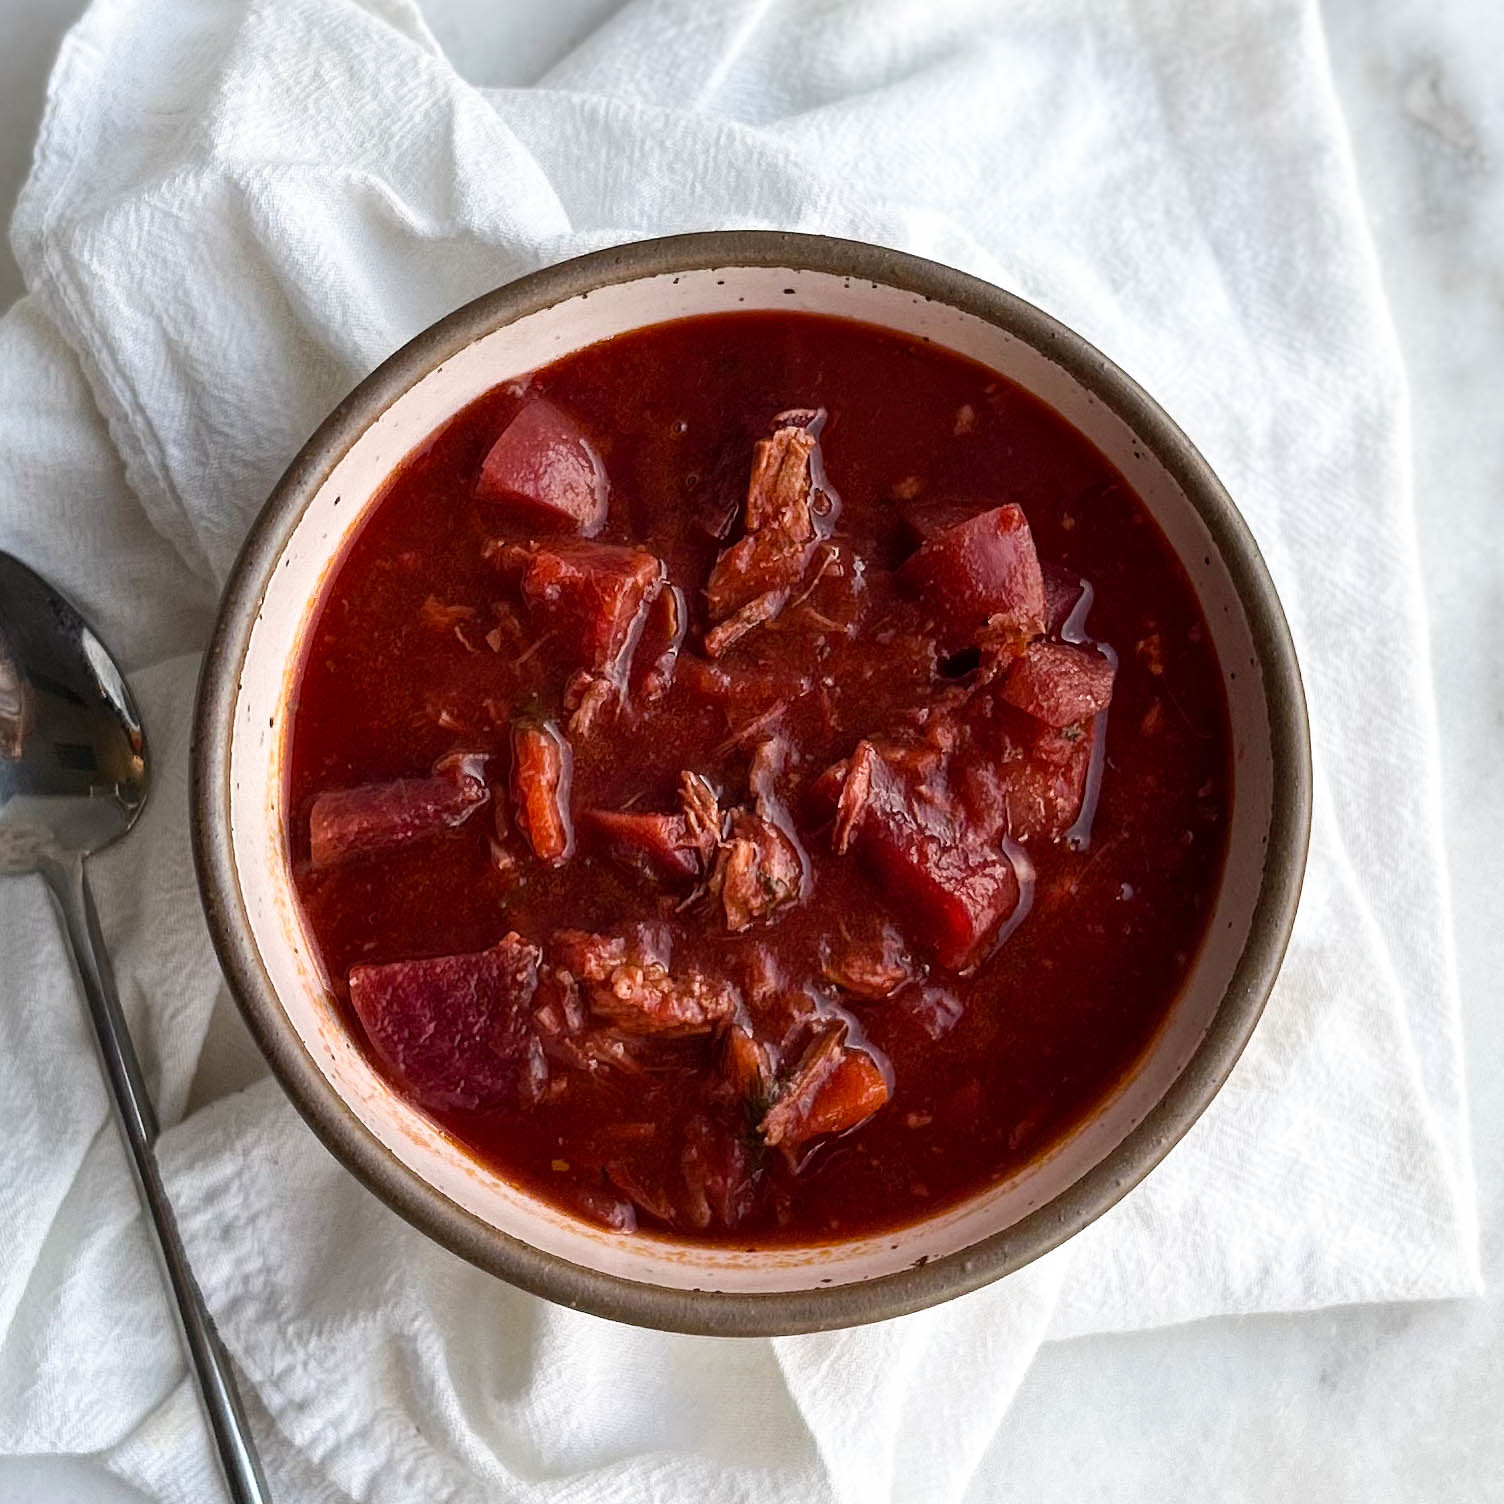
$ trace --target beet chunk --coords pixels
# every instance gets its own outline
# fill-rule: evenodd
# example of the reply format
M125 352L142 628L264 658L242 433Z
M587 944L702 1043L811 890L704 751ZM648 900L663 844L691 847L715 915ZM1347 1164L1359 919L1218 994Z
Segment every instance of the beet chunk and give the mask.
M628 870L667 881L694 881L702 875L710 854L703 839L692 833L686 815L591 810L582 817L609 855Z
M479 759L465 757L434 777L400 780L326 792L315 798L309 814L310 856L315 868L325 868L353 858L408 845L459 825L489 800L489 792L481 775Z
M1022 645L1043 632L1045 612L1044 586L1039 562L1024 513L1011 504L989 510L937 532L904 564L900 576L934 616L945 651L954 652L974 643L986 627L993 637Z
M485 456L476 490L480 500L508 505L526 530L571 533L592 537L604 526L607 514L608 481L601 460L580 426L567 414L549 401L537 397L528 399Z
M989 508L985 501L945 497L902 503L899 508L899 543L907 549L917 548L952 527L961 524Z
M862 743L847 766L860 774L859 798L843 799L840 829L892 900L894 911L916 942L929 948L940 965L959 971L975 962L1019 900L1020 886L1012 865L1005 853L969 820L959 801L895 769L870 743ZM856 782L848 770L847 785Z
M350 1001L377 1055L419 1101L432 1109L490 1109L515 1099L528 1051L528 1009L536 987L540 951L513 933L483 952L354 967L349 974Z
M1106 708L1112 693L1114 669L1110 659L1094 648L1054 642L1035 642L1011 665L1001 691L1004 699L1046 725L1058 729L1085 721Z
M555 866L567 859L574 846L569 814L572 759L569 744L551 724L524 724L514 730L512 785L518 824L539 860Z
M1004 699L1005 683L980 692L967 707L965 740L951 762L951 784L962 796L974 826L990 836L1007 833L1024 845L1055 840L1067 832L1081 814L1091 762L1095 719L1056 730Z
M1093 729L1090 723L1083 727L1043 733L1032 741L1026 759L1011 765L1003 784L1010 834L1023 845L1060 839L1077 821L1083 806L1091 757Z
M559 543L541 544L531 552L521 582L521 591L536 624L554 635L561 646L576 655L584 668L594 673L620 672L623 658L634 642L647 607L662 588L665 573L660 559L638 548L569 539Z

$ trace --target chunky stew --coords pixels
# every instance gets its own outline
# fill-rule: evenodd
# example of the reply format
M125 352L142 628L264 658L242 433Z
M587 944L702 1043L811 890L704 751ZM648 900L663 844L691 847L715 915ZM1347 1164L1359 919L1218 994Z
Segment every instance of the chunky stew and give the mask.
M1014 384L937 347L845 320L745 312L656 326L600 344L484 395L402 462L333 573L308 635L290 730L287 838L297 891L331 989L379 1070L480 1160L548 1201L614 1229L744 1244L830 1239L903 1225L1011 1174L1091 1112L1154 1037L1198 949L1221 877L1230 793L1229 730L1219 667L1187 576L1130 486L1077 431Z

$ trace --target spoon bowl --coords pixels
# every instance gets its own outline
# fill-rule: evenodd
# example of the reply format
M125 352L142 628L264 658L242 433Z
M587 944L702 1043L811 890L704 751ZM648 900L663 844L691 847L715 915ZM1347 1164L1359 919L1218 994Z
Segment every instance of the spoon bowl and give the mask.
M98 637L69 602L13 557L0 552L0 874L39 871L98 851L123 836L140 816L149 792L147 749L140 715L125 681Z

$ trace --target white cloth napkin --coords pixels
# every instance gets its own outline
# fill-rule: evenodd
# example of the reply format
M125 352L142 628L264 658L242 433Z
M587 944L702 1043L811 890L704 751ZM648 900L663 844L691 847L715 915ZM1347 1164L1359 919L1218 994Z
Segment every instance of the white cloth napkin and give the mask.
M1405 389L1326 66L1315 0L988 3L642 0L622 6L437 6L454 63L405 0L98 0L64 45L13 240L30 292L0 323L0 540L73 592L134 671L157 760L157 790L139 831L95 864L106 933L165 1123L164 1166L199 1276L239 1364L281 1501L951 1500L1005 1497L1006 1483L977 1469L1041 1340L1201 1316L1464 1294L1477 1289L1476 1233L1439 824L1435 735L1410 501ZM824 231L910 248L996 280L1061 316L1128 368L1174 412L1238 498L1270 561L1302 653L1317 757L1316 822L1305 896L1285 972L1254 1042L1213 1109L1141 1188L1084 1235L1014 1279L935 1311L854 1333L740 1343L639 1332L552 1307L495 1282L428 1244L342 1173L267 1081L183 1118L205 1033L224 996L195 901L185 825L188 724L197 661L218 587L257 505L303 439L347 388L399 344L460 302L521 272L588 247L675 230L751 223ZM35 883L0 886L0 1452L90 1453L162 1501L213 1498L212 1470L94 1070L55 923Z

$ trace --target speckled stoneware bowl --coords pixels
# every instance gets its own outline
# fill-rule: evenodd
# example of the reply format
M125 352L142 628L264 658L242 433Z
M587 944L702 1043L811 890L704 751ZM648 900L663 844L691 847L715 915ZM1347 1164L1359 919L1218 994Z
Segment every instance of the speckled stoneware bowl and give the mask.
M293 462L252 528L225 594L197 705L193 808L199 881L215 943L246 1020L287 1092L332 1153L410 1222L480 1267L558 1302L641 1325L718 1334L773 1334L843 1326L898 1315L963 1293L1019 1268L1084 1227L1136 1184L1189 1128L1226 1078L1257 1021L1287 945L1305 861L1311 793L1305 708L1295 655L1277 596L1248 529L1209 467L1177 427L1127 376L1070 330L1000 289L938 265L868 245L779 233L724 232L643 242L593 254L519 280L464 307L394 354L338 407ZM1132 482L1181 558L1198 593L1223 667L1236 751L1229 857L1207 939L1178 1001L1135 1070L1086 1122L1005 1183L895 1233L754 1253L686 1244L665 1236L612 1234L541 1203L478 1164L384 1082L346 1031L325 989L290 883L284 839L284 759L299 647L330 571L396 463L448 418L489 388L602 339L668 319L740 309L802 310L851 317L933 341L1017 381L1066 417Z

